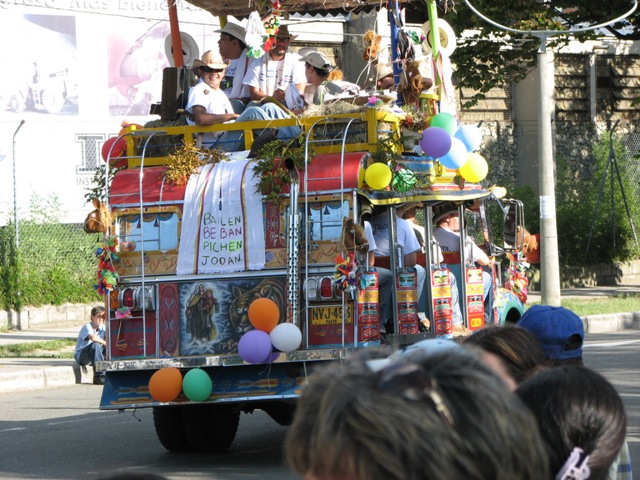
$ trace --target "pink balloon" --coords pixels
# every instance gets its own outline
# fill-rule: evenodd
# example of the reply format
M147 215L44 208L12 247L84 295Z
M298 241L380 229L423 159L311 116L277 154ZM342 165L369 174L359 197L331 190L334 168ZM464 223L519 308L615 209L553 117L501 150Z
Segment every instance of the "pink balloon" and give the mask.
M420 146L425 154L431 157L438 158L443 156L450 150L452 142L452 137L445 129L438 127L430 127L424 130L422 139L420 141Z
M242 359L249 363L266 363L271 357L272 347L269 334L263 331L257 330L251 330L242 336L238 344L238 352Z

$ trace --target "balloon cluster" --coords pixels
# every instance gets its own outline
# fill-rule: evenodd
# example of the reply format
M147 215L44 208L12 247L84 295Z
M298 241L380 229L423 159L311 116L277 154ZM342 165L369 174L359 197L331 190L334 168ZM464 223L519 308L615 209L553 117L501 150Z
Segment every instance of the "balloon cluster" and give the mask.
M364 180L369 187L374 190L383 190L389 185L392 179L392 172L386 163L378 162L373 162L365 171Z
M424 153L429 156L437 159L445 167L452 170L458 170L459 174L467 181L474 183L482 181L488 173L488 166L486 160L474 151L481 146L482 134L479 128L473 125L458 125L454 116L446 112L442 112L437 114L432 118L428 128L424 130L420 145Z
M211 394L213 383L208 373L201 369L197 368L189 370L183 378L179 369L175 367L167 367L159 370L154 373L150 379L148 387L150 395L158 402L170 402L174 400L183 392L188 399L195 402L202 402L208 399Z
M94 287L99 295L105 295L110 291L114 289L117 284L118 276L119 276L115 268L114 263L119 258L116 253L118 242L117 238L113 237L108 237L104 243L96 251L96 257L98 258L97 277L97 283Z
M278 351L287 353L296 350L302 342L302 333L296 325L287 322L279 324L280 312L278 305L272 300L268 298L258 298L249 305L248 313L249 319L254 329L247 332L241 337L238 346L238 353L245 362L252 363L266 363L271 361L279 354L272 352L274 348Z

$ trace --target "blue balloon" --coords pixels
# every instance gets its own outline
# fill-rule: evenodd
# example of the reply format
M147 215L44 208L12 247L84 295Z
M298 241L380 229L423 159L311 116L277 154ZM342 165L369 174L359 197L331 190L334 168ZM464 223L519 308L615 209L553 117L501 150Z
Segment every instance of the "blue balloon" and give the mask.
M462 166L466 162L468 154L467 149L462 141L455 137L452 138L452 142L450 150L443 156L439 160L441 164L445 167L449 169L456 170Z
M473 125L461 125L455 133L454 137L462 141L467 149L468 152L472 152L476 150L480 147L482 140L482 132L477 126Z

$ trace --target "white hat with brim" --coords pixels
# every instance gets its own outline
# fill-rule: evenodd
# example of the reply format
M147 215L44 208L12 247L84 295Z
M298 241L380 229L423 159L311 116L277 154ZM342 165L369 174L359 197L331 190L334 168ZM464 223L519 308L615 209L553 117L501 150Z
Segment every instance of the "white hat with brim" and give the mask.
M204 67L208 67L214 69L224 69L228 67L228 62L225 62L219 54L219 53L210 50L204 53L201 59L195 60L191 68L194 71L199 68Z
M331 65L330 60L326 56L321 53L313 50L299 60L302 61L327 72L330 72L335 69L335 66Z
M246 30L241 26L234 23L228 22L225 26L220 29L213 31L216 33L224 33L233 37L245 43Z

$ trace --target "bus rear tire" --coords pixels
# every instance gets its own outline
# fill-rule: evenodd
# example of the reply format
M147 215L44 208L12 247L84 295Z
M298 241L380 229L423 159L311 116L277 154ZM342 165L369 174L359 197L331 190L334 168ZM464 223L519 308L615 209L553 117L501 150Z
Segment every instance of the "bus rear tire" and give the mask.
M185 407L179 406L170 406L166 407L153 407L153 418L157 437L164 448L172 452L189 452L194 450L191 446L185 432L185 428L183 418L183 411Z
M194 451L205 453L214 453L226 451L232 443L236 435L239 422L240 411L232 405L218 405L205 404L184 406L183 417L185 432L191 446Z

